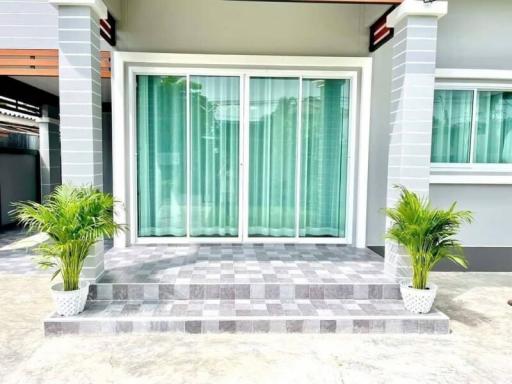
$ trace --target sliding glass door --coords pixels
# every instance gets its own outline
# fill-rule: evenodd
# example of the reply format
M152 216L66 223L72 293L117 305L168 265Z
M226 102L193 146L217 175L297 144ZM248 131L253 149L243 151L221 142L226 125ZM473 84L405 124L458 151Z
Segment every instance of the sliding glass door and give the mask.
M190 236L228 236L237 237L239 225L239 175L240 83L238 77L200 76L191 76L190 80L191 164Z
M137 79L137 139L138 221L138 236L143 237L155 236L176 237L238 237L239 219L239 174L240 78L236 76L157 76L139 75Z
M330 79L302 79L302 119L300 151L301 166L300 175L300 208L299 237L344 237L346 232L347 173L348 167L349 85L348 80Z
M248 237L293 237L297 238L314 237L345 238L347 181L349 111L349 80L336 79L261 77L251 77L249 83L249 182Z
M248 217L249 223L248 232L249 236L294 237L296 233L296 149L298 122L298 112L299 80L295 78L250 78L249 122L249 206Z
M350 80L337 78L287 76L265 76L239 72L232 75L211 75L196 72L179 75L137 75L135 119L136 123L137 237L164 237L178 240L191 238L224 241L320 241L324 239L341 240L346 238L348 176Z
M181 76L138 76L137 87L137 161L138 199L138 232L140 237L155 236L185 236L187 231L187 147L186 78Z

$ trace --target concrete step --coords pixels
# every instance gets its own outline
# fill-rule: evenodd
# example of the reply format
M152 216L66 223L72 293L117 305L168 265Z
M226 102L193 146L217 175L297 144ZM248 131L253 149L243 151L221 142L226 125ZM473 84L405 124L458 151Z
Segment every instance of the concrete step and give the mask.
M225 300L252 299L313 299L317 300L328 299L401 299L399 284L394 282L376 283L285 283L281 282L275 283L269 283L158 283L98 283L90 285L89 300L214 300L218 299Z
M181 299L179 300L138 300L120 301L92 300L88 302L84 312L74 317L63 317L53 314L44 321L45 335L102 333L109 334L137 332L171 332L204 333L238 332L243 333L412 333L449 334L449 320L447 316L434 309L429 314L417 315L406 311L401 300L309 299L279 299L191 300Z

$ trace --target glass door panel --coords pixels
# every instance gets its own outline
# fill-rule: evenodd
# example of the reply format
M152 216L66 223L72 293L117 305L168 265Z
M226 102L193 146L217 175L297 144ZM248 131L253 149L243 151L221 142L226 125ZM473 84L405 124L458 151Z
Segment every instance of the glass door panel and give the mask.
M137 131L138 235L142 237L147 236L186 236L187 168L187 156L186 133L187 122L186 111L186 77L180 76L148 76L142 75L137 77Z
M239 151L240 103L240 77L212 76L190 76L190 83L191 161L191 211L190 236L238 236L239 220Z
M299 237L345 237L347 177L349 110L349 81L336 79L303 79L302 84L301 170L300 185L301 196L300 207L300 220Z
M295 213L296 197L296 137L298 125L299 78L251 77L249 83L249 192L248 232L249 236L279 237L294 237L296 233L296 217Z
M240 238L241 225L250 238L295 238L298 242L307 237L330 238L346 238L346 217L350 80L289 77L187 75L171 76L137 75L136 103L138 236L199 237L225 237ZM242 77L245 81L248 100L243 99L240 91ZM244 153L249 166L241 168L240 160ZM240 206L240 192L247 197L246 206ZM247 113L241 113L241 105L247 105ZM248 189L240 190L241 179ZM248 130L242 135L242 125Z

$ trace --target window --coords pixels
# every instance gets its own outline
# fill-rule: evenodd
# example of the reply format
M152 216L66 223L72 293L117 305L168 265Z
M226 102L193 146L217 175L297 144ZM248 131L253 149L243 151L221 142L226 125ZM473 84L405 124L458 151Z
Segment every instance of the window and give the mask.
M512 163L512 91L462 90L440 90L435 90L434 103L433 130L431 159L432 163Z

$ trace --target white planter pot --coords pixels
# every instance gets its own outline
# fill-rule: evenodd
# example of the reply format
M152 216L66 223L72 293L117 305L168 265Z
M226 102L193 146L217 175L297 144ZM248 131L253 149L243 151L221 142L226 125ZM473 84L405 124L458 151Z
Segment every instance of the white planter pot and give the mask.
M83 311L86 303L90 284L88 281L79 281L79 290L69 291L64 291L62 283L55 284L51 288L54 301L57 313L62 316L73 316L78 314Z
M424 314L430 312L436 296L437 292L437 286L434 284L428 284L426 289L418 289L412 288L412 284L411 281L403 281L400 285L400 289L404 304L405 308L411 312L415 313Z

